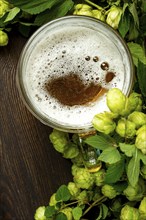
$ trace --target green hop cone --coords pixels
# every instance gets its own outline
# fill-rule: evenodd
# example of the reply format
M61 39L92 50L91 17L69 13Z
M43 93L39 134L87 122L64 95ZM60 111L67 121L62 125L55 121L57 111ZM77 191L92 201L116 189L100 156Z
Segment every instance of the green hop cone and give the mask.
M137 106L135 109L135 111L142 111L142 107L143 103L141 98L139 98Z
M125 107L124 108L121 112L120 115L125 116L127 116L131 113L136 110L138 111L140 110L141 112L142 105L141 94L135 93L137 92L132 92L129 97L126 97Z
M53 193L51 197L50 198L49 205L52 206L56 206L57 203L56 198L56 193Z
M73 164L71 168L71 172L73 176L76 175L77 172L79 168L76 164Z
M146 125L144 125L138 129L136 135L137 133L137 136L135 142L135 146L142 151L143 154L146 154Z
M145 184L143 180L141 179L139 179L139 180L135 187L134 187L129 184L125 190L124 189L123 193L129 201L140 201L142 198L145 191Z
M126 96L124 95L120 89L116 88L114 88L110 89L107 93L107 95L106 100L108 108L112 111L111 112L118 114L122 113L121 112L125 107L126 100Z
M67 218L67 220L72 220L73 219L72 212L72 208L68 207L65 208L60 211L65 214Z
M88 189L93 186L94 182L94 179L93 174L92 174L87 170L89 169L83 168L78 168L76 171L74 177L73 175L73 179L75 183L78 188L87 189Z
M73 14L78 15L93 16L92 9L92 7L86 4L78 4L73 8L75 9L73 13Z
M104 183L105 175L105 171L106 170L103 169L99 170L100 171L94 173L95 181L96 186L102 186Z
M44 214L45 214L45 206L42 206L38 208L37 209L35 213L34 218L36 220L47 220Z
M144 197L140 203L139 207L140 219L141 220L146 220L146 197Z
M103 133L108 134L112 133L115 129L116 125L109 113L105 112L104 113L100 113L94 116L92 122L94 128L98 131Z
M101 10L95 9L96 10L92 10L93 17L102 21L105 21L105 15L104 14Z
M135 111L133 112L128 116L128 120L129 120L135 123L136 127L136 129L140 128L142 125L146 124L146 114L142 113L144 112Z
M109 9L106 20L107 25L108 24L115 29L118 29L119 24L121 17L122 13L122 9L121 8L114 5Z
M2 15L5 15L6 12L9 11L10 7L10 6L9 2L4 0L0 0L0 18L4 16Z
M126 118L122 118L120 119L119 119L115 130L116 130L117 133L122 137L131 138L135 136L136 134L136 127L135 123L125 119Z
M83 157L81 153L81 151L76 157L72 158L71 162L72 160L72 164L73 163L77 165L78 166L83 166Z
M110 199L112 199L116 197L117 195L117 193L113 186L106 184L103 186L102 186L101 190L103 195L109 198Z
M8 37L7 33L1 30L0 31L0 46L6 46L7 45L9 40Z
M51 142L52 142L53 146L54 146L55 150L61 153L63 153L67 147L68 141L68 134L64 132L56 130L57 129L53 129L53 131L50 135L49 137Z
M142 104L141 94L134 92L132 92L129 97L128 100L128 108L129 108L131 112L137 109L139 109L141 112Z
M126 119L122 118L124 119L119 119L119 120L117 124L115 131L116 129L116 131L121 137L125 137L126 121Z
M88 195L86 190L81 191L80 193L76 198L79 202L80 205L85 204L88 202Z
M67 186L68 189L73 198L76 198L80 193L81 192L80 188L78 188L76 184L73 182L69 182Z
M79 151L78 146L73 143L69 143L63 153L63 157L67 159L71 159L77 157L79 153Z
M128 205L126 205L122 208L120 216L120 220L140 220L140 215L138 209L135 208Z

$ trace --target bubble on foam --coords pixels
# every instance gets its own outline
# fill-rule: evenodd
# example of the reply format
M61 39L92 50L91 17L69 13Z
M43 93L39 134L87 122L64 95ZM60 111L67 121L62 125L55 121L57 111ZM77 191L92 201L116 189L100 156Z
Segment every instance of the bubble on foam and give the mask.
M101 83L104 87L108 88L119 86L117 87L122 88L122 84L124 76L124 69L123 65L121 61L121 56L117 49L115 45L111 44L108 38L102 35L98 34L93 30L89 30L86 28L69 28L67 29L62 28L61 30L57 31L51 36L47 37L37 44L29 59L28 64L26 71L27 72L25 81L27 82L27 89L29 96L36 108L43 112L43 114L51 119L59 123L71 124L77 127L91 123L91 121L94 115L99 112L102 112L103 109L107 109L105 101L105 96L100 97L100 99L96 102L91 105L83 106L71 106L73 107L64 106L58 102L55 98L51 97L43 88L43 85L51 79L68 74L70 72L78 74L83 77L83 81L88 85L92 81ZM118 73L111 83L105 83L105 70L102 70L100 66L105 61L110 64L109 70L110 69L114 70L114 72ZM122 77L121 81L119 80L119 76ZM37 93L40 96L36 96Z

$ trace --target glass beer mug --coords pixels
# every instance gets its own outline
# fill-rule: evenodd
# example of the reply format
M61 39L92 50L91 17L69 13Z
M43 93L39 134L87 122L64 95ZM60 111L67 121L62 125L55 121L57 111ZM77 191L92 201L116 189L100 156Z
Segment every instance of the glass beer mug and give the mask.
M78 133L81 147L82 147L86 156L85 160L87 160L93 169L101 166L97 159L98 153L88 146L83 146L82 142L85 137L95 132L92 126L92 119L95 114L108 110L105 99L107 91L111 88L116 87L122 90L125 95L129 95L133 82L133 65L131 56L125 43L116 31L108 25L103 22L93 18L85 16L67 16L52 21L39 28L30 38L27 42L22 52L18 63L17 74L17 85L21 96L25 104L33 115L46 125L59 130L70 133Z

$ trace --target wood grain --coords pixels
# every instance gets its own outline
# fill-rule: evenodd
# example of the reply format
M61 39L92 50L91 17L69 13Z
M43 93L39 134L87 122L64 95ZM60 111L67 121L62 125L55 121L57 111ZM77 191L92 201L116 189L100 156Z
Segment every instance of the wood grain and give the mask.
M43 205L47 205L51 194L56 191L61 184L66 183L71 180L70 161L65 159L58 153L54 150L49 140L49 135L52 129L42 124L27 110L19 96L15 81L17 63L22 49L26 41L27 40L16 33L10 35L10 41L8 47L0 47L0 134L1 138L0 145L0 167L1 171L0 182L0 220L33 220L34 213L37 207Z

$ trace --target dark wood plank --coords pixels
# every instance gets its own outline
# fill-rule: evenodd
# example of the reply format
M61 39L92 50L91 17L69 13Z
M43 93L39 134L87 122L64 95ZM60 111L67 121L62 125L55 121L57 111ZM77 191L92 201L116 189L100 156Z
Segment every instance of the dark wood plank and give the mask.
M56 191L61 184L66 183L71 179L71 174L70 169L71 163L54 150L49 140L49 135L52 129L42 124L27 110L19 96L15 79L17 63L22 49L26 41L27 40L14 32L10 37L10 44L6 47L0 47L0 124L0 133L1 137L0 148L0 164L1 168L0 187L0 206L1 210L0 215L0 219L5 220L33 220L35 210L38 206L47 205L51 194Z

